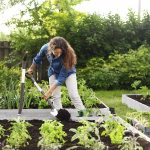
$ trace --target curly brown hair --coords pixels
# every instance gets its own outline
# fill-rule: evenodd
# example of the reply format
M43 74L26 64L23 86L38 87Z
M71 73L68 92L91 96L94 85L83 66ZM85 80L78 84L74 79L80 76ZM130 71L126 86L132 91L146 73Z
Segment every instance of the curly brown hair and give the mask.
M77 58L74 50L71 46L67 40L62 37L55 37L51 39L49 43L48 52L50 54L52 54L52 51L57 48L61 48L62 50L63 63L66 69L71 69L77 62Z

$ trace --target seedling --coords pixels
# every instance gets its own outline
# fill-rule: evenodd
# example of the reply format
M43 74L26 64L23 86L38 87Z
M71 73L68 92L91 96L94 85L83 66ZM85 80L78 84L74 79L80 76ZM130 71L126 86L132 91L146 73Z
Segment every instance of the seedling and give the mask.
M83 117L96 116L102 116L102 112L101 114L100 109L96 108L86 108L88 109L78 111L79 117L85 116Z
M77 129L73 129L73 128L69 130L75 133L71 140L72 141L76 140L77 139L79 140L78 144L82 145L86 148L89 148L93 150L102 150L106 147L105 146L101 140L100 139L99 129L98 128L96 123L86 121L82 121L80 122L84 125L78 127ZM70 149L73 149L79 147L77 146L72 148Z
M136 137L134 133L131 132L129 133L132 133L132 136L127 136L123 138L122 144L117 147L121 149L119 150L143 150L143 149L140 145L137 140L138 140L139 137Z

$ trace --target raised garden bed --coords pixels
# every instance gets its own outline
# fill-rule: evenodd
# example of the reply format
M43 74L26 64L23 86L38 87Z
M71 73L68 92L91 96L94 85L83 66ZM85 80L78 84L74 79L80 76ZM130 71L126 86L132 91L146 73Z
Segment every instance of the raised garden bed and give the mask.
M145 96L144 98L146 99L143 99L143 96L139 94L123 94L122 97L122 103L126 104L128 107L134 109L138 111L145 112L150 112L150 101L148 98L147 100Z
M24 109L22 110L22 114L19 116L17 115L18 111L17 109L10 109L12 110L6 109L1 109L0 112L0 124L6 129L5 133L9 138L10 133L10 129L9 131L8 129L15 118L21 118L32 124L32 126L27 128L32 139L28 141L29 143L30 144L23 148L24 147L19 148L19 150L32 150L36 149L37 150L41 148L37 146L39 140L40 134L39 128L40 128L44 121L45 120L52 120L57 119L50 115L50 109ZM72 142L71 139L74 134L73 132L69 131L72 127L76 129L81 125L80 120L87 120L93 122L97 120L101 120L106 121L109 114L110 116L110 110L114 110L106 106L105 104L101 103L98 107L94 108L90 108L93 109L91 114L88 114L88 116L79 116L79 114L77 110L73 108L67 109L71 114L71 120L68 122L60 122L64 125L63 130L66 132L67 136L65 137L66 143L59 149L64 150L69 147L78 145L78 140L76 140ZM114 115L113 119L123 125L128 130L133 132L136 136L140 136L139 141L140 145L145 149L144 150L150 150L144 148L148 147L150 147L149 142L150 144L150 139L139 131L133 127L131 126L120 118ZM100 136L101 141L108 147L104 150L118 150L121 148L118 148L118 144L112 144L109 136L102 136L101 134L104 130L105 129L102 127L99 128ZM1 137L0 142L1 147L5 145L6 141L6 136L2 138ZM75 148L78 150L87 150L89 149L82 146L79 147L81 148ZM99 110L98 114L97 111L95 113L95 109ZM129 136L128 133L123 136ZM99 124L104 124L100 121L99 122ZM120 134L120 131L116 132Z
M29 123L33 125L32 126L27 128L32 139L28 141L29 143L30 144L25 147L19 148L19 150L32 150L37 149L35 150L40 150L39 146L38 148L37 146L39 139L40 136L39 129L43 123L43 121L39 120L28 120ZM81 124L81 123L73 121L69 121L71 122L61 122L64 126L63 130L67 133L67 136L65 138L66 142L65 143L60 149L60 150L64 150L69 147L73 146L77 146L78 144L77 145L78 140L76 140L73 142L71 141L71 137L72 137L74 133L68 130L72 128L76 128L82 125ZM112 145L109 137L101 136L101 141L106 145L104 146L108 146L108 149L106 150L119 150L118 145L113 144ZM10 121L6 120L0 120L0 124L6 129L8 129L11 126ZM144 150L148 150L148 143L145 141L140 141L140 144L143 146ZM1 148L5 143L6 138L0 138ZM82 147L84 146L79 146L81 147L75 149L80 150L87 150L89 149ZM6 130L6 132L5 134L9 136L10 132L11 131ZM102 128L100 128L100 135L104 129Z
M4 119L11 120L12 120L18 117L20 117L26 120L39 120L50 119L54 120L57 119L53 117L50 113L50 109L24 109L22 110L22 114L18 116L18 110L16 109L1 109L0 112L0 120L6 120ZM71 109L67 109L71 115L71 120L79 120L83 118L86 120L96 120L101 115L106 115L110 114L109 109L109 108L100 109L95 109L93 108L89 111L93 111L93 114L87 116L85 115L84 117L80 117L78 111L79 110L73 109L69 108ZM96 113L98 114L96 116L95 112ZM96 112L94 111L96 110Z
M20 148L20 150L32 150L37 149L35 150L40 150L39 146L38 148L37 145L40 136L39 129L41 126L43 122L44 121L36 120L29 120L31 121L27 121L33 125L33 126L28 128L29 132L30 136L31 134L32 140L29 141L29 145L24 148ZM72 146L76 146L77 145L77 141L73 142L71 142L71 138L73 135L73 133L68 131L70 130L69 129L73 128L77 128L77 127L82 124L77 122L72 121L70 122L62 122L62 123L64 126L64 130L67 134L67 137L65 138L66 142L62 148L59 149L63 150L67 148ZM102 138L103 142L107 145L109 145L110 149L113 149L118 150L116 146L115 146L110 143L110 140L111 139L103 137L105 138ZM8 120L4 120L2 121L1 119L0 124L4 126L5 129L8 129L10 126L10 122ZM85 150L85 148L84 147L80 147L79 150ZM4 139L1 139L1 141L4 141ZM9 135L9 132L6 133Z
M146 112L133 112L131 113L127 113L127 121L131 124L136 128L143 132L143 133L149 137L150 137L150 113Z
M132 125L136 128L141 131L146 135L149 137L150 137L150 126L145 126L135 119L130 118L131 120Z
M43 120L47 120L47 117L49 113L49 110L43 109L45 110L39 110L37 113L35 109L31 110L25 110L24 108L22 115L23 119L24 118L28 116L27 122L28 122L33 125L32 126L27 128L32 139L28 141L29 143L30 144L25 147L19 148L21 150L32 150L37 149L35 150L40 150L40 147L37 147L40 135L39 129L43 123L44 122ZM95 120L106 120L108 119L108 115L103 114L102 116L97 116L81 117L77 117L76 115L77 111L76 113L73 109L71 109L69 110L76 121L73 120L68 122L60 122L64 125L63 129L67 134L67 136L65 138L66 142L65 143L60 149L60 150L64 150L69 147L79 145L77 144L78 140L76 140L72 142L71 139L74 134L73 132L69 131L69 129L74 128L76 129L77 127L81 126L80 120L91 120L93 123ZM144 149L145 150L149 150L150 146L150 138L149 138L135 128L130 125L122 119L119 117L114 115L113 117L112 115L113 120L120 123L121 124L130 131L131 131L137 136L139 136L140 134L139 142ZM109 137L108 136L99 136L101 137L101 141L108 147L106 150L119 150L118 145L114 144L111 144L111 141ZM11 131L7 130L11 125L11 123L15 117L15 116L9 121L3 118L0 119L0 125L1 125L6 129L5 134L9 136L10 132ZM18 111L16 110L6 110L5 109L5 114L6 112L7 111L7 116L8 114L10 118L11 117ZM6 136L5 138L1 138L0 140L1 148L6 142ZM84 146L79 146L81 147L75 149L80 150L87 150L89 149L82 147ZM99 131L101 135L102 131L104 131L104 129L102 126ZM4 110L0 110L1 111L0 114L3 115L1 112L4 111ZM124 135L128 137L128 133ZM41 117L38 118L38 115L42 117L40 118ZM34 119L32 118L37 118L36 117L39 119ZM43 111L43 115L41 111ZM99 122L101 125L101 121ZM11 113L8 112L10 111ZM44 117L45 114L45 119ZM30 119L29 117L30 115Z
M24 109L23 108L21 115L19 116L26 120L30 120L34 119L38 120L49 119L56 119L51 115L50 114L50 108L39 109L35 107L36 108ZM101 103L94 105L94 107L88 108L85 110L90 111L90 112L89 116L93 116L97 117L102 114L102 115L106 115L110 114L110 113L113 109L108 107L108 106L101 101L99 102ZM0 120L7 119L7 120L11 120L17 117L18 117L18 109L0 109ZM74 120L78 120L80 115L78 111L79 110L77 110L71 105L69 105L69 106L65 108L65 109L69 111L71 115L71 118ZM90 119L89 117L88 119Z
M128 123L124 120L118 116L114 116L114 120L115 120L119 122L123 125L130 131L131 131L135 134L141 135L139 136L143 138L139 138L139 144L140 142L143 148L143 150L150 150L150 138L146 135L143 133L138 129L133 126L133 123L132 125Z

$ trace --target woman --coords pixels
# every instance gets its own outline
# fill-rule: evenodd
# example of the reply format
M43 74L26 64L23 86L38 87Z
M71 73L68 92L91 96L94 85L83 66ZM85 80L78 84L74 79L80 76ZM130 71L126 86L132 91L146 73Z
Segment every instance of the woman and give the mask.
M62 37L55 37L51 39L50 42L42 46L39 52L33 60L33 62L28 71L29 74L32 74L36 67L36 65L41 63L42 59L43 56L46 55L50 65L49 64L48 74L50 87L47 92L46 92L44 97L46 100L51 96L53 96L53 103L55 108L58 109L62 109L61 96L61 86L65 81L69 94L69 96L76 109L81 110L85 109L85 108L78 93L77 87L76 72L76 67L75 69L76 61L76 55L73 49L67 41Z

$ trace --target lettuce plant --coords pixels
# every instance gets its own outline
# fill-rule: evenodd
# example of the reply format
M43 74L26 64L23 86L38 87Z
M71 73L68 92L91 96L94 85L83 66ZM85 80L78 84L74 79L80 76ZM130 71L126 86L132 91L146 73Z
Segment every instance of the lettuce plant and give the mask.
M62 124L59 122L55 120L54 121L50 120L45 120L41 127L40 128L40 132L41 136L40 139L38 143L38 147L42 146L41 147L41 149L47 150L51 149L49 150L58 150L65 142L64 137L66 137L66 133L63 130L63 124Z
M102 135L108 136L110 137L112 145L113 144L121 144L122 142L125 129L126 128L119 123L113 120L108 120L101 126L104 127L105 130L103 131L101 135L104 136Z

